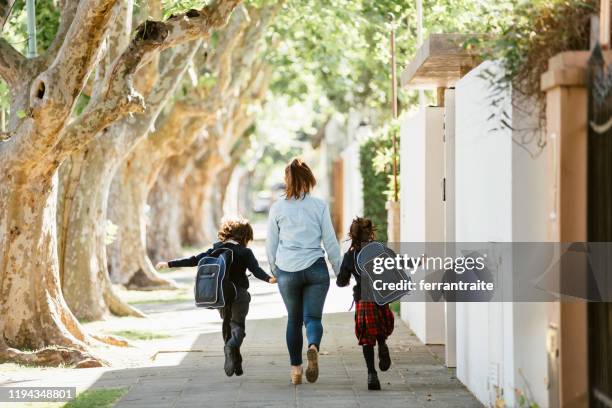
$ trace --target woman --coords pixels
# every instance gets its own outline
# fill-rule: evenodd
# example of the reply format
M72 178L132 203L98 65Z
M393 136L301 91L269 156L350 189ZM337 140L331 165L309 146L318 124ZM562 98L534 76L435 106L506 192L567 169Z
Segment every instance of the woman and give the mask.
M270 209L268 224L267 253L271 271L277 278L279 289L288 313L286 340L292 366L291 377L292 384L300 384L302 380L302 349L303 343L302 328L305 324L308 343L306 377L309 382L315 382L318 377L318 353L323 331L321 322L323 307L330 283L329 274L321 245L322 242L334 272L338 274L340 265L340 249L332 224L328 207L325 202L310 195L310 192L317 182L310 168L301 159L295 159L285 168L285 197L275 202Z

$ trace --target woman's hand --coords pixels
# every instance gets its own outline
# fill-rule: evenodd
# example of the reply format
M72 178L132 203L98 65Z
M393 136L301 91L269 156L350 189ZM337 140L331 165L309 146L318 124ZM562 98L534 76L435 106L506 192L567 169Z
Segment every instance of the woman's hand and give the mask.
M271 277L268 282L271 284L276 284L277 282L277 281L276 277Z
M166 262L158 262L155 267L158 270L167 269L168 267L168 263Z

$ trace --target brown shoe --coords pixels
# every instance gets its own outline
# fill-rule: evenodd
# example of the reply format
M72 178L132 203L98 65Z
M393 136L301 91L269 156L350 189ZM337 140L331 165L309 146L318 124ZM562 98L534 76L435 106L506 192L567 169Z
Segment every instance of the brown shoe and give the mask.
M302 379L303 369L302 369L298 372L292 370L291 375L291 383L295 385L302 384Z
M317 348L313 344L307 351L307 355L308 365L306 371L306 377L309 383L313 383L317 381L319 373L318 360L318 352Z

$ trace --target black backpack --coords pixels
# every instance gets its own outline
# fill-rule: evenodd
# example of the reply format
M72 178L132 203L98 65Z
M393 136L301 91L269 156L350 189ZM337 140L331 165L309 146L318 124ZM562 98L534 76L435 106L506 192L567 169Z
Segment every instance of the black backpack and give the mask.
M354 257L355 269L361 277L362 300L375 302L381 306L395 301L408 294L408 290L388 290L390 289L379 290L375 289L373 284L375 280L380 280L384 282L392 282L397 283L401 281L409 282L410 278L405 271L394 267L390 269L386 269L380 274L376 274L373 269L373 263L375 258L395 258L396 254L393 250L379 242L373 241L362 247L358 254L355 253Z
M230 266L233 260L233 251L228 248L216 248L209 255L201 259L198 263L194 289L195 299L195 303L197 307L203 307L211 309L216 309L223 308L226 303L223 286L224 280Z

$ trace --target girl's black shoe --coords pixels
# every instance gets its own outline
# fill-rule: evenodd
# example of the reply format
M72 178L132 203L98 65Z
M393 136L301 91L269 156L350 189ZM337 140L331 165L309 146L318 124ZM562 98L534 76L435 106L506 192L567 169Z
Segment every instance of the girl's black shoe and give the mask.
M390 368L391 364L391 362L389 350L387 344L383 343L384 344L379 344L378 348L379 366L380 370L382 371L386 371Z
M237 348L235 353L236 357L235 364L235 368L234 372L236 376L240 376L243 375L242 361L242 357L239 348Z
M381 390L381 386L376 372L371 372L373 373L368 373L368 390Z

